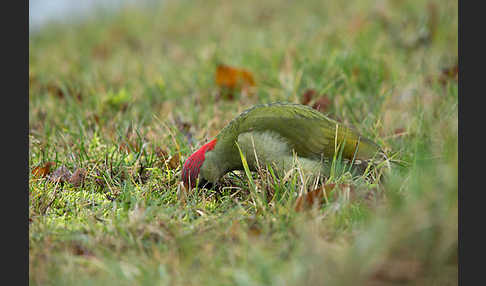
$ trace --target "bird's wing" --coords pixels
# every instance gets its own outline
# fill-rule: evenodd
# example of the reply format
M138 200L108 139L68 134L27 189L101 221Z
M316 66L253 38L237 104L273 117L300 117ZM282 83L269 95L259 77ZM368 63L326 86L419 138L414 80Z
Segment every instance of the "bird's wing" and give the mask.
M299 156L311 158L320 158L322 154L326 158L332 158L339 145L343 148L343 158L351 159L355 158L364 160L372 158L379 150L379 146L367 139L361 136L353 129L346 127L342 124L327 117L321 113L309 107L303 105L287 103L275 103L271 104L258 105L245 111L232 121L228 125L220 134L233 134L227 137L233 137L245 132L259 131L260 132L271 131L277 133L285 139L290 147L294 149Z

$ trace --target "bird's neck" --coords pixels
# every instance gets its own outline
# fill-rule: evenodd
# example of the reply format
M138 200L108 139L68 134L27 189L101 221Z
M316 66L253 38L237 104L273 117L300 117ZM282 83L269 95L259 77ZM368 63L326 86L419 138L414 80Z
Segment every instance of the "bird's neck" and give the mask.
M235 154L238 154L235 145L228 142L222 140L218 140L218 142L213 150L207 152L205 158L204 162L200 169L200 176L211 182L216 182L227 172L231 170L238 169L241 162L239 157L235 157Z
M211 182L216 182L224 175L226 171L230 170L234 164L229 159L224 153L219 150L215 149L215 150L207 152L205 160L200 170L200 176Z

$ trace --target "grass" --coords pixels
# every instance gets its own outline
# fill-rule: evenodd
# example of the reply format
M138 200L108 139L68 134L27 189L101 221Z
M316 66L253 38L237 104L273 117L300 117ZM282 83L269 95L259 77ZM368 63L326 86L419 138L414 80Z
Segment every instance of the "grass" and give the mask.
M69 25L51 25L30 36L29 51L29 235L29 279L32 285L400 285L457 285L457 249L458 236L457 129L458 82L445 70L457 64L457 1L352 1L270 1L164 1L91 17L88 21ZM336 185L315 208L297 213L294 208L299 192L308 190L295 170L279 181L269 169L250 174L228 174L219 189L196 189L187 194L179 187L181 165L190 154L213 136L241 111L255 104L279 101L299 102L309 88L331 100L328 115L352 126L404 163L376 169L383 171L382 180L353 174L338 165L326 183ZM221 63L248 69L256 80L254 93L237 92L232 100L222 99L214 80L216 66ZM64 165L71 173L83 168L86 173L83 183L58 182L32 174L33 169L54 161L53 171Z

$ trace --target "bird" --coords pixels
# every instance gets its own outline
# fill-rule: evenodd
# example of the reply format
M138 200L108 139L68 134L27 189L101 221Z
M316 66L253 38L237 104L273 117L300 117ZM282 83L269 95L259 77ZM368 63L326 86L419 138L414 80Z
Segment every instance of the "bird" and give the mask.
M201 147L186 159L182 169L181 180L186 187L194 188L198 182L199 186L206 183L213 184L218 182L227 172L244 169L240 152L245 156L249 170L254 171L261 166L271 166L281 174L297 164L305 173L314 176L325 176L330 174L330 162L340 149L336 147L341 146L341 155L343 159L355 162L365 162L369 161L382 151L376 143L360 135L357 131L338 122L328 117L322 113L306 105L284 102L271 103L254 105L229 122L213 139Z

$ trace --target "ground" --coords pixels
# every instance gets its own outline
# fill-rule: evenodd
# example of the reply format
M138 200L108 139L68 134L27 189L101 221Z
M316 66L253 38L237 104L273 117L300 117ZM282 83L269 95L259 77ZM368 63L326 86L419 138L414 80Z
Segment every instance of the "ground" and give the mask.
M87 21L68 25L51 25L29 37L29 277L32 285L423 285L457 285L458 201L458 162L457 1L166 1L92 15ZM276 101L305 103L352 127L381 146L396 162L377 165L363 176L338 166L329 177L315 187L301 182L298 170L278 180L265 168L257 172L227 174L218 187L185 192L180 183L181 165L190 154L213 137L233 118L252 105Z

